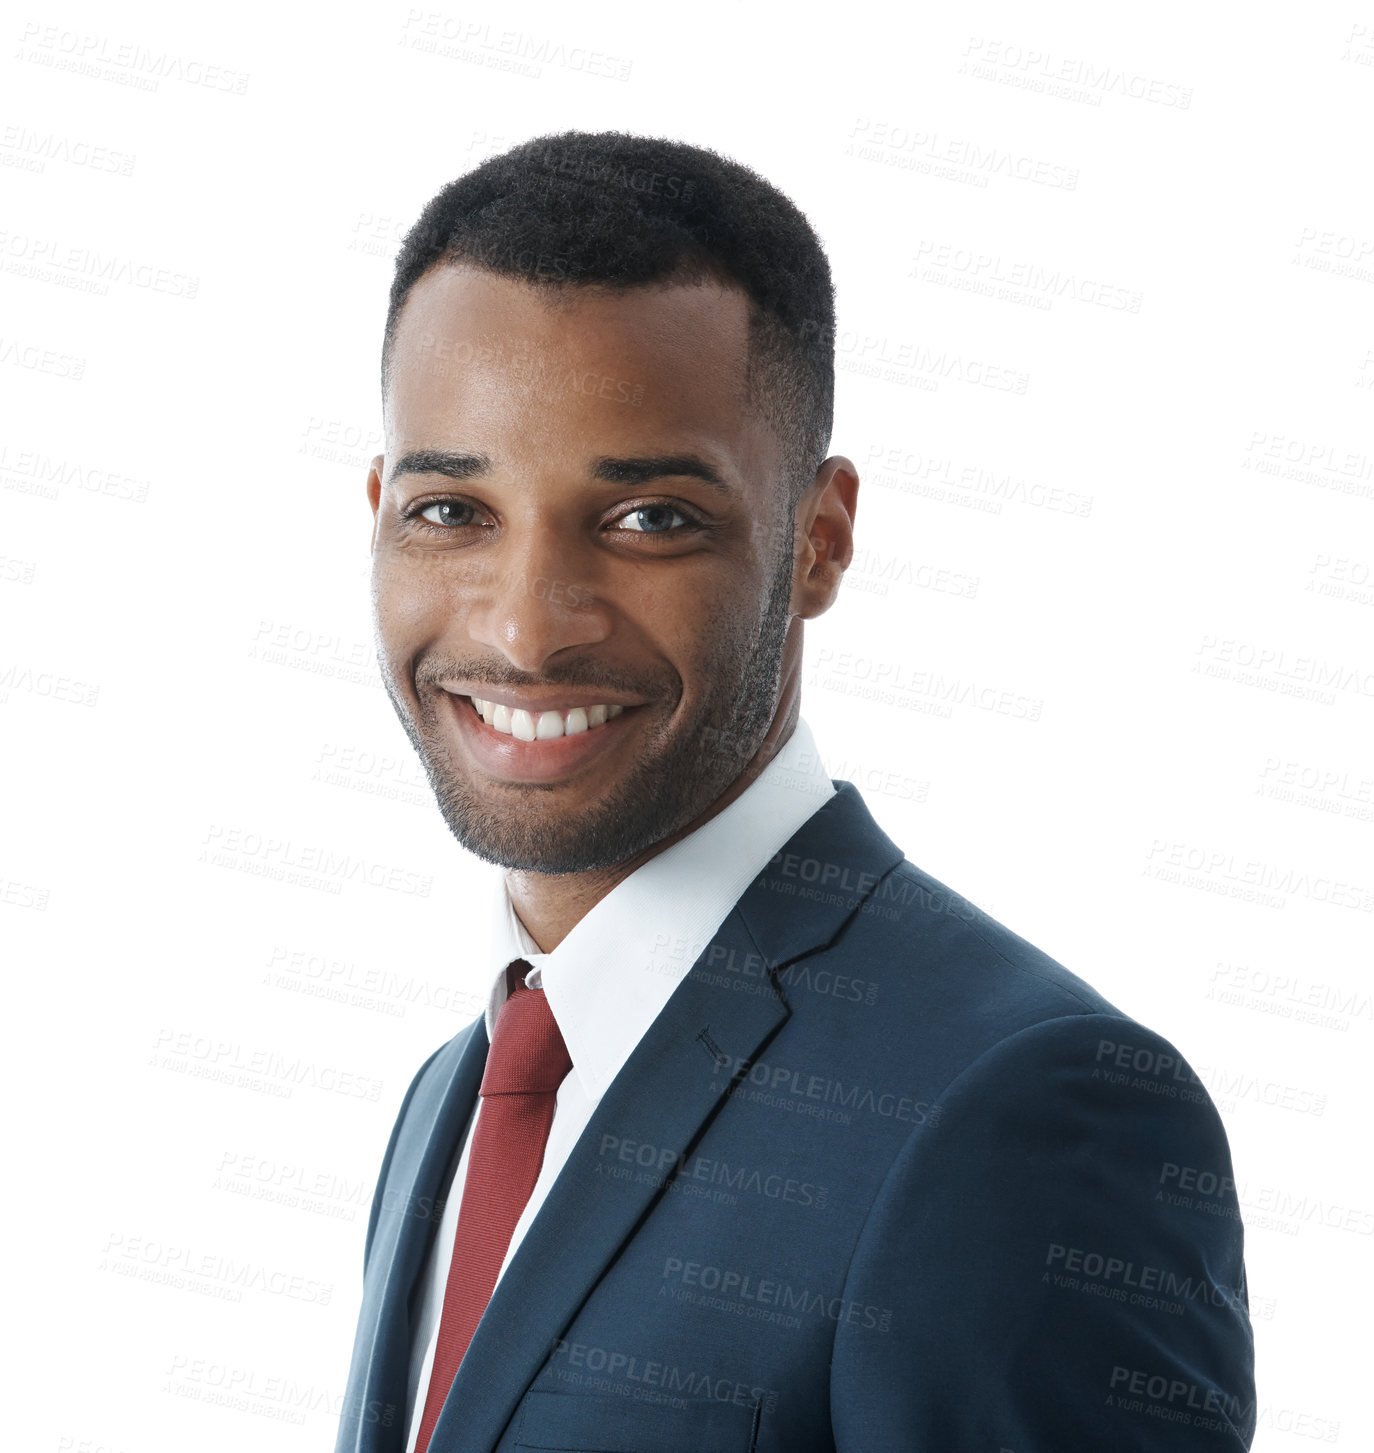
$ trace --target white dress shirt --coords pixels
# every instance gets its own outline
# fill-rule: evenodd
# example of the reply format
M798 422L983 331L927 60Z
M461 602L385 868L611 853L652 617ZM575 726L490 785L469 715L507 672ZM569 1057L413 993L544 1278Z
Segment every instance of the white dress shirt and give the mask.
M835 793L808 726L800 716L792 733L765 770L740 796L687 836L650 858L594 905L551 952L541 953L514 911L501 870L493 870L490 947L485 962L490 991L485 1018L489 1041L506 994L505 969L520 957L532 964L524 983L543 988L573 1065L557 1091L554 1116L537 1183L516 1226L498 1277L502 1276L604 1093L749 884L801 825ZM465 1185L472 1134L480 1108L480 1099L464 1131L461 1151L423 1279L409 1367L407 1453L413 1453L430 1377L460 1208L452 1187Z

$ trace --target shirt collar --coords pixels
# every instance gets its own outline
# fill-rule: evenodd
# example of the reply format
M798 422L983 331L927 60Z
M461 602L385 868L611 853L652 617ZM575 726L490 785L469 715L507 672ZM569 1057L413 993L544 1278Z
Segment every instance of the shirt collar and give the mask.
M514 910L500 869L492 877L486 1025L489 1041L506 994L505 971L512 959L523 958L533 966L525 981L532 987L543 987L581 1085L594 1103L602 1095L749 884L803 823L835 793L807 723L801 717L766 769L736 799L688 835L645 862L589 910L552 953L540 952Z

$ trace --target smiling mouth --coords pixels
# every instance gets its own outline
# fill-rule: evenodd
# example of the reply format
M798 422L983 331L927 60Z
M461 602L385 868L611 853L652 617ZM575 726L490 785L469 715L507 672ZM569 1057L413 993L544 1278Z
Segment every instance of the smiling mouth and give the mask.
M563 711L551 710L532 712L470 696L465 698L476 715L494 731L527 742L550 740L594 731L621 714L626 708L619 704L580 706Z

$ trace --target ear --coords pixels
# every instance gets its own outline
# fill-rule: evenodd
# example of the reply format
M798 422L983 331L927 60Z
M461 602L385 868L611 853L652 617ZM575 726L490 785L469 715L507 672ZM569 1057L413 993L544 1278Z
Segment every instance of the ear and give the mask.
M843 456L831 456L819 466L814 481L797 503L795 519L793 588L790 608L792 613L805 619L815 618L830 608L837 596L842 577L853 556L853 530L859 481L855 465Z
M385 459L382 454L374 458L371 464L367 480L366 490L373 517L373 527L368 552L375 550L378 517L382 485L382 476L385 466Z

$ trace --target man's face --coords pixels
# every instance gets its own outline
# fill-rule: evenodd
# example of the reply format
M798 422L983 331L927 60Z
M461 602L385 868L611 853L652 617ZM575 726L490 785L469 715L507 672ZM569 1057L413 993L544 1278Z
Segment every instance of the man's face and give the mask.
M379 656L388 693L426 768L448 826L467 849L505 867L555 873L602 870L626 861L696 819L740 776L772 722L790 616L794 531L778 469L777 438L741 403L748 317L745 294L715 283L658 285L621 291L565 286L556 295L478 269L442 266L416 283L398 319L386 411L386 451L368 480L374 513L373 586Z

